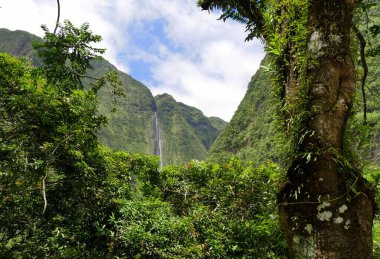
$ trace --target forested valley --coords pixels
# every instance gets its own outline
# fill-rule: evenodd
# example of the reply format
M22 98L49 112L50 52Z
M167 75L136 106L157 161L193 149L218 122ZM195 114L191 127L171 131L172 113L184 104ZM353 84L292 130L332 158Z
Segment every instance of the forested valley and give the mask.
M267 55L249 84L247 93L229 124L216 117L207 118L200 110L175 101L172 96L165 94L153 97L148 88L120 71L100 56L106 50L92 46L101 41L101 36L92 34L89 23L76 28L70 21L59 22L53 32L43 26L45 37L41 39L25 32L0 29L0 258L360 258L380 258L380 220L376 205L379 201L380 163L380 32L379 5L376 1L348 1L319 0L319 7L307 0L259 1L199 0L198 4L202 9L221 13L221 20L233 19L247 25L248 40L257 37L265 42ZM329 105L327 93L335 92L335 84L339 89L332 108L322 110ZM341 4L344 23L340 21L340 14L331 13L332 4ZM325 27L312 19L319 15L328 21ZM348 96L351 80L355 80L352 97ZM335 70L343 73L335 83ZM350 69L350 56L356 70ZM328 90L320 90L325 83ZM322 120L322 129L317 127Z

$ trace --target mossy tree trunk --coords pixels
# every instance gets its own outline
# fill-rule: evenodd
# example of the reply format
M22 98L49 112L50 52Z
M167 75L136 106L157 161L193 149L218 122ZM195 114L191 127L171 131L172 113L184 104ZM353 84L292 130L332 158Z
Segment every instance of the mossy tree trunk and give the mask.
M314 0L308 2L308 11L306 24L309 31L304 47L310 58L308 64L299 64L299 59L290 53L283 65L284 85L282 100L284 105L284 116L289 137L294 137L295 149L291 164L287 173L287 181L278 195L280 220L282 229L288 244L291 258L372 258L372 223L374 215L374 203L371 192L351 158L345 153L344 140L347 121L351 113L355 90L355 69L350 48L350 31L353 13L356 4L354 0ZM305 66L304 77L299 74L298 66ZM290 51L294 42L290 41L288 46ZM293 105L298 102L303 105Z

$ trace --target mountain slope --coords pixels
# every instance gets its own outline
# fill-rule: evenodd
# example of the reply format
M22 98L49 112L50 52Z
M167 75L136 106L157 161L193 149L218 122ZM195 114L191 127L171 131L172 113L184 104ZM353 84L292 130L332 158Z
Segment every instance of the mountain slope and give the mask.
M148 88L125 73L118 71L119 78L122 83L121 86L125 93L125 97L117 97L113 96L110 89L106 87L100 90L98 95L99 103L99 112L107 117L108 124L99 131L99 138L100 142L115 150L125 150L132 153L139 153L154 154L154 129L153 124L154 118L155 102L151 93ZM115 70L117 69L106 60L96 61L93 65L94 69L87 73L92 77L98 78L110 70ZM116 103L114 107L113 103L116 97ZM111 110L115 107L115 111Z
M20 57L27 57L31 59L33 64L37 66L41 64L36 55L36 53L33 49L32 42L41 40L40 38L34 35L27 32L18 30L14 31L8 30L9 29L0 28L0 51L10 53L8 54L14 55Z
M205 158L207 151L215 139L219 134L219 130L214 127L211 122L200 110L175 101L173 97L167 94L155 96L158 119L161 131L162 155L163 164L174 164L181 163L189 159L195 159L202 160Z
M227 124L225 121L218 117L210 117L208 118L214 128L215 128L220 132L224 129Z
M246 94L230 122L224 129L220 135L211 147L206 159L214 162L228 160L229 157L234 156L238 157L242 159L257 162L262 162L268 159L277 159L276 149L274 115L275 111L273 100L273 96L269 77L269 73L265 68L261 67L252 78L248 86ZM262 66L267 62L265 58L262 62Z

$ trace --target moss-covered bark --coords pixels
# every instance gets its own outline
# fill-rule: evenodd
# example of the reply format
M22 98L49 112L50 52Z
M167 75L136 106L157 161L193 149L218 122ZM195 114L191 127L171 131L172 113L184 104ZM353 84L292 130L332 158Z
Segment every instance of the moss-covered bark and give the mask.
M349 0L315 0L308 3L308 17L306 25L309 32L304 51L310 58L306 65L299 64L297 59L292 56L285 62L284 93L283 99L285 120L299 122L286 124L295 144L294 156L287 173L287 182L278 195L280 219L282 227L292 258L372 258L372 224L374 212L374 204L370 191L355 164L345 153L344 136L347 120L351 113L355 89L355 70L350 50L350 30L355 1ZM297 71L297 66L304 66L306 77L302 77ZM291 40L289 44L290 53L293 46ZM281 31L288 29L285 24ZM302 101L302 106L296 103Z

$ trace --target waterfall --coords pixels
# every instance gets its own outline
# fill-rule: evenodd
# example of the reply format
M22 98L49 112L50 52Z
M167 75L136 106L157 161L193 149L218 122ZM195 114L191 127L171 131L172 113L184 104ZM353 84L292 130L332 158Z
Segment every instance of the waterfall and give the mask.
M163 165L162 156L162 146L160 132L159 123L158 119L157 112L154 113L155 117L155 150L154 154L159 156L160 160L160 167L164 166Z

